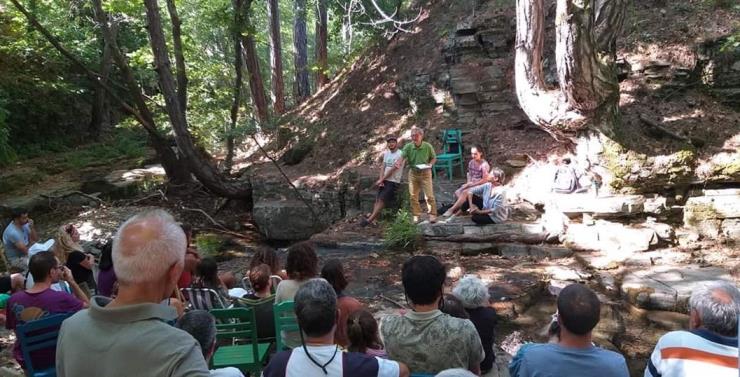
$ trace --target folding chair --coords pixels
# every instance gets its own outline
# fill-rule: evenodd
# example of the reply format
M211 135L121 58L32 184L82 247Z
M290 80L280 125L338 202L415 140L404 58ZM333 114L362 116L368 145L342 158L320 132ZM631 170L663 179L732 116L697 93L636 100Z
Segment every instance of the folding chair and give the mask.
M278 275L271 275L270 278L272 284L271 293L275 293L277 286L282 280L282 278ZM249 276L242 278L241 282L244 289L248 291L249 292L254 292L248 277Z
M32 352L47 350L52 350L52 361L56 351L57 340L61 324L67 318L74 313L64 313L49 316L17 326L16 331L28 375L35 377L52 377L56 376L56 368L54 363L50 366L46 366L46 369L38 370L33 364Z
M462 141L462 132L458 129L442 131L443 153L436 156L437 160L433 168L433 175L436 176L436 172L439 168L445 170L447 174L448 180L452 180L453 174L453 170L456 165L460 166L461 175L465 176L464 158L463 153L464 149Z
M277 351L281 351L286 348L282 338L284 332L295 332L300 331L294 311L294 301L286 301L273 305L273 313L274 317Z
M206 288L181 288L180 291L184 298L188 301L188 305L190 309L197 309L209 311L213 309L220 309L227 308L227 305L219 294L215 290Z
M216 337L218 341L229 340L232 345L219 346L211 360L211 369L230 367L235 367L245 373L258 376L266 360L271 346L271 342L259 343L257 337L257 327L254 310L250 308L240 307L228 309L215 309L210 311L216 319L217 332ZM236 344L247 341L247 344Z

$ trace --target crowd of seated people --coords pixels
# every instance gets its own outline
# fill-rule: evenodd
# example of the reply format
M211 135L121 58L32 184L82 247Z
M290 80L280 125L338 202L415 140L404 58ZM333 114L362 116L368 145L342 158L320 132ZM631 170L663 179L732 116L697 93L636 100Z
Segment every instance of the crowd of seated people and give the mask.
M494 333L497 323L496 313L489 303L488 284L475 275L465 275L452 287L446 286L447 271L437 257L419 254L406 260L401 269L401 281L409 309L377 318L359 301L346 293L351 279L339 259L320 261L313 243L303 241L287 248L286 275L281 270L276 252L267 248L257 250L245 273L251 290L241 298L229 297L226 284L214 259L198 257L190 285L212 289L235 307L253 307L259 340L270 341L282 336L286 348L273 351L261 370L264 377L303 376L458 376L485 375L495 368ZM59 254L69 257L78 248L57 248L32 254L26 267L35 283L26 290L17 274L0 279L0 288L11 295L5 304L6 328L14 330L28 323L60 312L72 315L61 324L56 349L31 352L31 360L24 360L21 343L16 341L13 354L21 368L31 361L36 369L55 366L58 376L242 376L247 374L235 368L208 369L209 362L218 348L215 317L207 311L191 309L175 294L186 264L189 241L181 226L166 211L154 210L137 214L122 224L112 240L102 248L97 283L87 288L98 292L90 298ZM719 281L695 287L689 301L689 329L666 333L656 345L644 372L644 376L737 376L739 292L733 283ZM592 333L601 318L601 303L595 292L581 284L569 284L559 294L552 342L522 345L508 366L511 377L548 376L630 376L625 359L621 354L601 348L593 344ZM275 333L273 305L292 301L300 333ZM75 245L79 243L70 227L63 229ZM60 282L67 282L70 291L53 289Z

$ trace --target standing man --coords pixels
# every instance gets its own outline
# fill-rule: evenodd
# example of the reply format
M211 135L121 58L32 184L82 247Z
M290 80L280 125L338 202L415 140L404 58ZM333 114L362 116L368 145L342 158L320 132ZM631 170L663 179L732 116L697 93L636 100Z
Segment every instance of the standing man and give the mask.
M34 244L38 239L33 220L29 218L27 209L17 208L12 210L12 220L3 232L2 238L4 246L6 258L9 264L9 269L12 269L16 272L26 272L28 268L28 253L30 246Z
M402 158L395 164L398 169L406 162L410 166L409 175L409 189L411 205L411 209L414 221L418 223L421 213L421 209L419 203L419 191L423 190L426 200L429 216L429 221L434 224L437 220L436 214L437 208L433 190L432 173L432 169L436 161L436 155L432 146L428 143L423 141L423 130L415 126L411 128L411 136L412 142L405 145L401 151Z
M395 165L401 158L401 151L398 150L397 138L393 135L387 135L386 140L388 149L382 154L382 164L378 181L373 185L378 187L378 192L372 214L367 218L361 219L361 225L366 226L370 224L374 224L382 209L390 205L395 202L397 192L401 182L403 171L403 165Z

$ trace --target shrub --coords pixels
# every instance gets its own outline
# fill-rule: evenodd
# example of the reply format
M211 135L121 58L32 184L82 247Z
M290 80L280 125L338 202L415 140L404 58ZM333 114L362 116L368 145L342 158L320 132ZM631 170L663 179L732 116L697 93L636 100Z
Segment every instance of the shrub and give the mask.
M398 212L392 222L388 223L385 227L384 232L385 246L389 248L408 250L415 250L421 245L421 236L417 226L413 221L412 215L406 210L402 208Z

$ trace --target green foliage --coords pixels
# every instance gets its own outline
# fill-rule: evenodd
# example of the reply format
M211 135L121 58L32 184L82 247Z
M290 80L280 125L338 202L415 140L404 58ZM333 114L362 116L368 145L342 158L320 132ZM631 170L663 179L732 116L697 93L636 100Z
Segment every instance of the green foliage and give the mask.
M405 209L400 209L393 220L385 226L384 233L384 243L386 247L394 249L411 250L417 249L421 243L421 236L417 225L414 223L412 215Z
M8 111L4 108L5 102L1 95L0 98L0 166L5 166L16 160L16 153L14 149L10 144L10 131L6 122Z
M195 243L198 250L203 257L216 256L224 246L224 239L214 234L199 234L195 239Z

